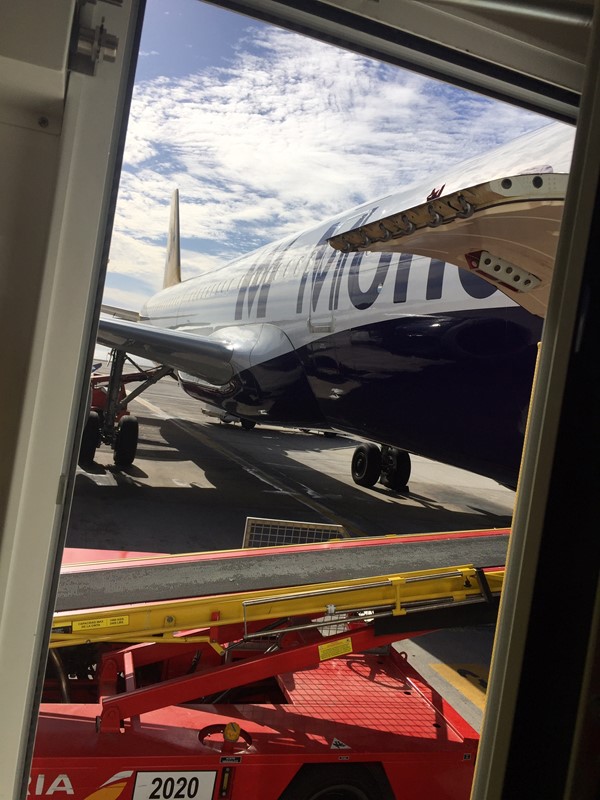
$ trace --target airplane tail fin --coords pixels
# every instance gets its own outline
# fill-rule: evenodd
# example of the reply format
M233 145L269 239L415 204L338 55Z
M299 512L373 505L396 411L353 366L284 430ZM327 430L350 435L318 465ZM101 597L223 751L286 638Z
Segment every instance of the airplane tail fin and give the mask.
M179 220L179 191L175 188L172 198L170 219L165 267L163 285L163 289L181 283L180 233Z

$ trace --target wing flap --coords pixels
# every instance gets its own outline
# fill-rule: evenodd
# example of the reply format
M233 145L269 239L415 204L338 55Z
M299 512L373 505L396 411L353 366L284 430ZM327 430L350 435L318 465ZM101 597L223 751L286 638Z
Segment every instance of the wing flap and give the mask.
M234 374L234 368L231 362L234 350L231 345L200 336L166 329L162 329L140 323L110 319L100 319L97 340L102 345L154 361L197 376L214 385L221 386L231 380Z
M333 248L347 252L403 252L435 258L454 264L463 269L475 272L533 314L545 317L568 179L568 175L551 173L513 176L485 183L433 199L404 211L370 221L361 227L339 234L328 241ZM490 256L492 268L487 270L484 263Z

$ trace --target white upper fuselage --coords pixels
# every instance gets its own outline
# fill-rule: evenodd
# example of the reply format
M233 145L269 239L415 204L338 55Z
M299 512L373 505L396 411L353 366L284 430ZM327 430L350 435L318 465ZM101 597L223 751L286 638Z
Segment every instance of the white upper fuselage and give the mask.
M430 183L408 189L353 209L301 234L261 248L206 274L161 291L146 303L139 317L152 325L235 341L244 326L270 323L284 331L292 347L297 349L328 333L400 316L441 314L515 305L498 290L483 291L454 267L425 257L394 253L344 253L331 249L326 240L337 234L424 202L435 186ZM437 187L444 185L444 194L481 181L531 170L568 172L574 131L565 126L552 124L498 150L493 156L479 157L440 176Z
M269 246L236 260L223 268L162 291L146 304L140 316L156 325L207 336L218 334L220 330L252 324L270 323L284 330L295 350L328 333L400 315L444 314L458 311L513 306L513 302L497 290L484 299L475 298L464 288L458 268L420 256L392 255L386 264L380 254L346 254L328 249L315 271L314 255L319 230L309 232L298 238L277 264L277 250Z

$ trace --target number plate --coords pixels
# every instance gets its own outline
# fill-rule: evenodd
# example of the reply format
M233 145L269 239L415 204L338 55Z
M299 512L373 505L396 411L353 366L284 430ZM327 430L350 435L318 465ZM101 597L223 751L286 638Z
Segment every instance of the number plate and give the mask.
M133 796L133 800L208 800L212 799L216 775L216 771L183 771L179 772L137 772Z

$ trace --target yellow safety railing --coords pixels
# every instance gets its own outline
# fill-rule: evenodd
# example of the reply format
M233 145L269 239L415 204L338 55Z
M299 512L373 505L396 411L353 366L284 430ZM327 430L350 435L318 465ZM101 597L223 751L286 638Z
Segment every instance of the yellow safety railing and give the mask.
M320 583L304 586L298 591L288 588L282 588L199 597L174 601L162 601L73 612L59 612L54 615L50 648L78 645L90 642L156 642L167 643L212 642L207 630L215 627L238 624L242 626L244 638L253 638L247 626L278 619L337 615L353 612L369 612L367 619L385 615L398 615L488 600L501 592L505 569L483 573L470 565L357 579L332 583ZM310 624L323 626L324 622Z

